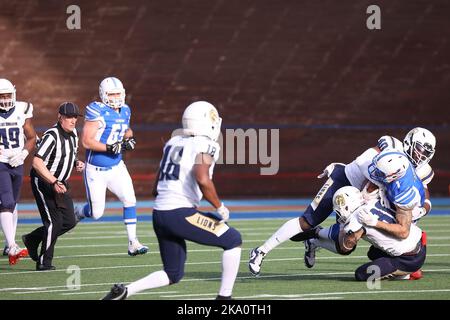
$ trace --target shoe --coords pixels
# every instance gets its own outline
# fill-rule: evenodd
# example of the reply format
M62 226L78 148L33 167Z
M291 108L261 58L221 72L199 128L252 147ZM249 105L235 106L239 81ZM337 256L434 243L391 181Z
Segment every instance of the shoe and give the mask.
M261 266L264 258L266 254L262 252L259 248L255 248L250 251L249 258L249 262L248 264L250 272L255 276L259 276L260 274Z
M37 263L39 264L36 264L36 271L49 271L56 270L56 267L52 265L49 266L41 264Z
M305 265L307 268L311 268L314 267L315 263L315 259L317 246L310 240L312 239L309 239L304 241L305 248L304 257L304 261Z
M149 249L148 247L143 245L136 239L137 240L131 241L129 242L128 251L128 255L132 256L141 255L147 253Z
M234 299L230 296L227 296L217 295L215 299L216 300L232 300Z
M410 276L409 280L418 280L422 278L423 276L423 274L421 270L420 269L410 274Z
M28 251L29 250L20 248L17 244L15 244L11 246L10 245L8 254L9 258L9 263L10 265L14 265L21 259L19 258L27 257L28 255Z
M8 256L9 251L9 247L5 245L4 249L3 250L3 254L1 255L5 256Z
M33 261L38 261L38 250L39 244L36 245L33 243L31 241L27 235L27 234L22 236L22 241L27 249L30 257Z
M122 284L114 284L109 293L104 297L100 300L125 300L127 297L127 288Z

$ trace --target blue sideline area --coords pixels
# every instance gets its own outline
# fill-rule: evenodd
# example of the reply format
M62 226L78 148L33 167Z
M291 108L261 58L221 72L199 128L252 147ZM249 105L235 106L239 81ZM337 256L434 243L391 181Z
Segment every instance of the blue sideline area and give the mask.
M236 220L290 218L297 217L302 213L295 208L278 210L270 207L284 206L305 207L311 202L311 199L300 198L298 199L259 199L237 200L224 200L225 205L230 208L231 214L231 219ZM429 215L450 215L450 198L432 198L433 209ZM152 221L151 211L154 201L138 201L137 205L138 217L138 221ZM122 222L122 214L106 214L100 220L84 219L81 223L108 222ZM20 213L21 210L34 211L37 213L37 206L33 203L22 203L17 206ZM40 217L25 217L21 218L19 213L19 223L41 223ZM121 202L107 202L106 209L118 209L122 208ZM261 207L260 210L255 210L235 211L232 207ZM208 207L208 202L202 201L201 206ZM75 203L75 205L82 205L82 203Z

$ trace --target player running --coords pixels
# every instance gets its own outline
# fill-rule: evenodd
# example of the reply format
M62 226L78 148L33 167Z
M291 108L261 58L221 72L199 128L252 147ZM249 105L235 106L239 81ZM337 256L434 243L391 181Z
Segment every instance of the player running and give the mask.
M76 208L76 213L79 219L86 217L98 219L104 215L105 206L106 188L116 195L123 204L123 217L128 236L128 255L133 256L147 253L148 247L141 244L138 239L136 233L137 216L136 211L136 200L132 180L122 158L122 150L134 150L136 143L130 125L131 109L125 102L125 90L121 81L114 77L109 77L100 82L99 93L102 102L92 102L86 107L85 120L82 137L82 144L87 149L84 176L88 203L81 207Z

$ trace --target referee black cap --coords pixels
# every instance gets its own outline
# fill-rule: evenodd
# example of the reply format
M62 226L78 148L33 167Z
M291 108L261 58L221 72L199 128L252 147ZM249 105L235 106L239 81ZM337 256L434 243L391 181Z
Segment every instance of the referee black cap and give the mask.
M74 116L82 116L82 114L80 112L79 107L75 104L71 102L63 102L59 107L59 114L71 117Z

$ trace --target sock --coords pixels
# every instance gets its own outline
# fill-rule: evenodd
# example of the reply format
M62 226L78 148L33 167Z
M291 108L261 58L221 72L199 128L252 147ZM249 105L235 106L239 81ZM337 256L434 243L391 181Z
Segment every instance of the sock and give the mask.
M289 220L274 233L259 249L266 254L276 247L280 244L286 241L295 235L303 231L300 226L299 218L294 218Z
M239 268L241 252L241 247L237 247L232 249L223 251L222 260L222 277L220 290L218 295L225 296L231 296L232 292Z
M310 240L314 243L313 244L319 247L321 247L327 250L332 252L337 253L336 244L337 240L338 242L339 228L340 228L338 224L336 224L329 227L321 229L318 233L318 238L316 239Z
M11 247L14 243L15 245L15 235L14 224L13 220L14 220L12 212L1 212L0 215L0 220L2 229L5 236L8 247Z
M150 275L149 275L130 284L126 286L128 291L127 297L128 297L142 291L149 289L161 287L169 285L170 281L166 272L162 270L151 273Z
M134 206L132 207L124 207L123 210L123 219L126 226L129 241L134 241L136 238L136 224L137 220L136 215L136 207Z
M17 228L18 218L18 217L17 204L13 212L13 223L14 235L14 239L15 237Z

